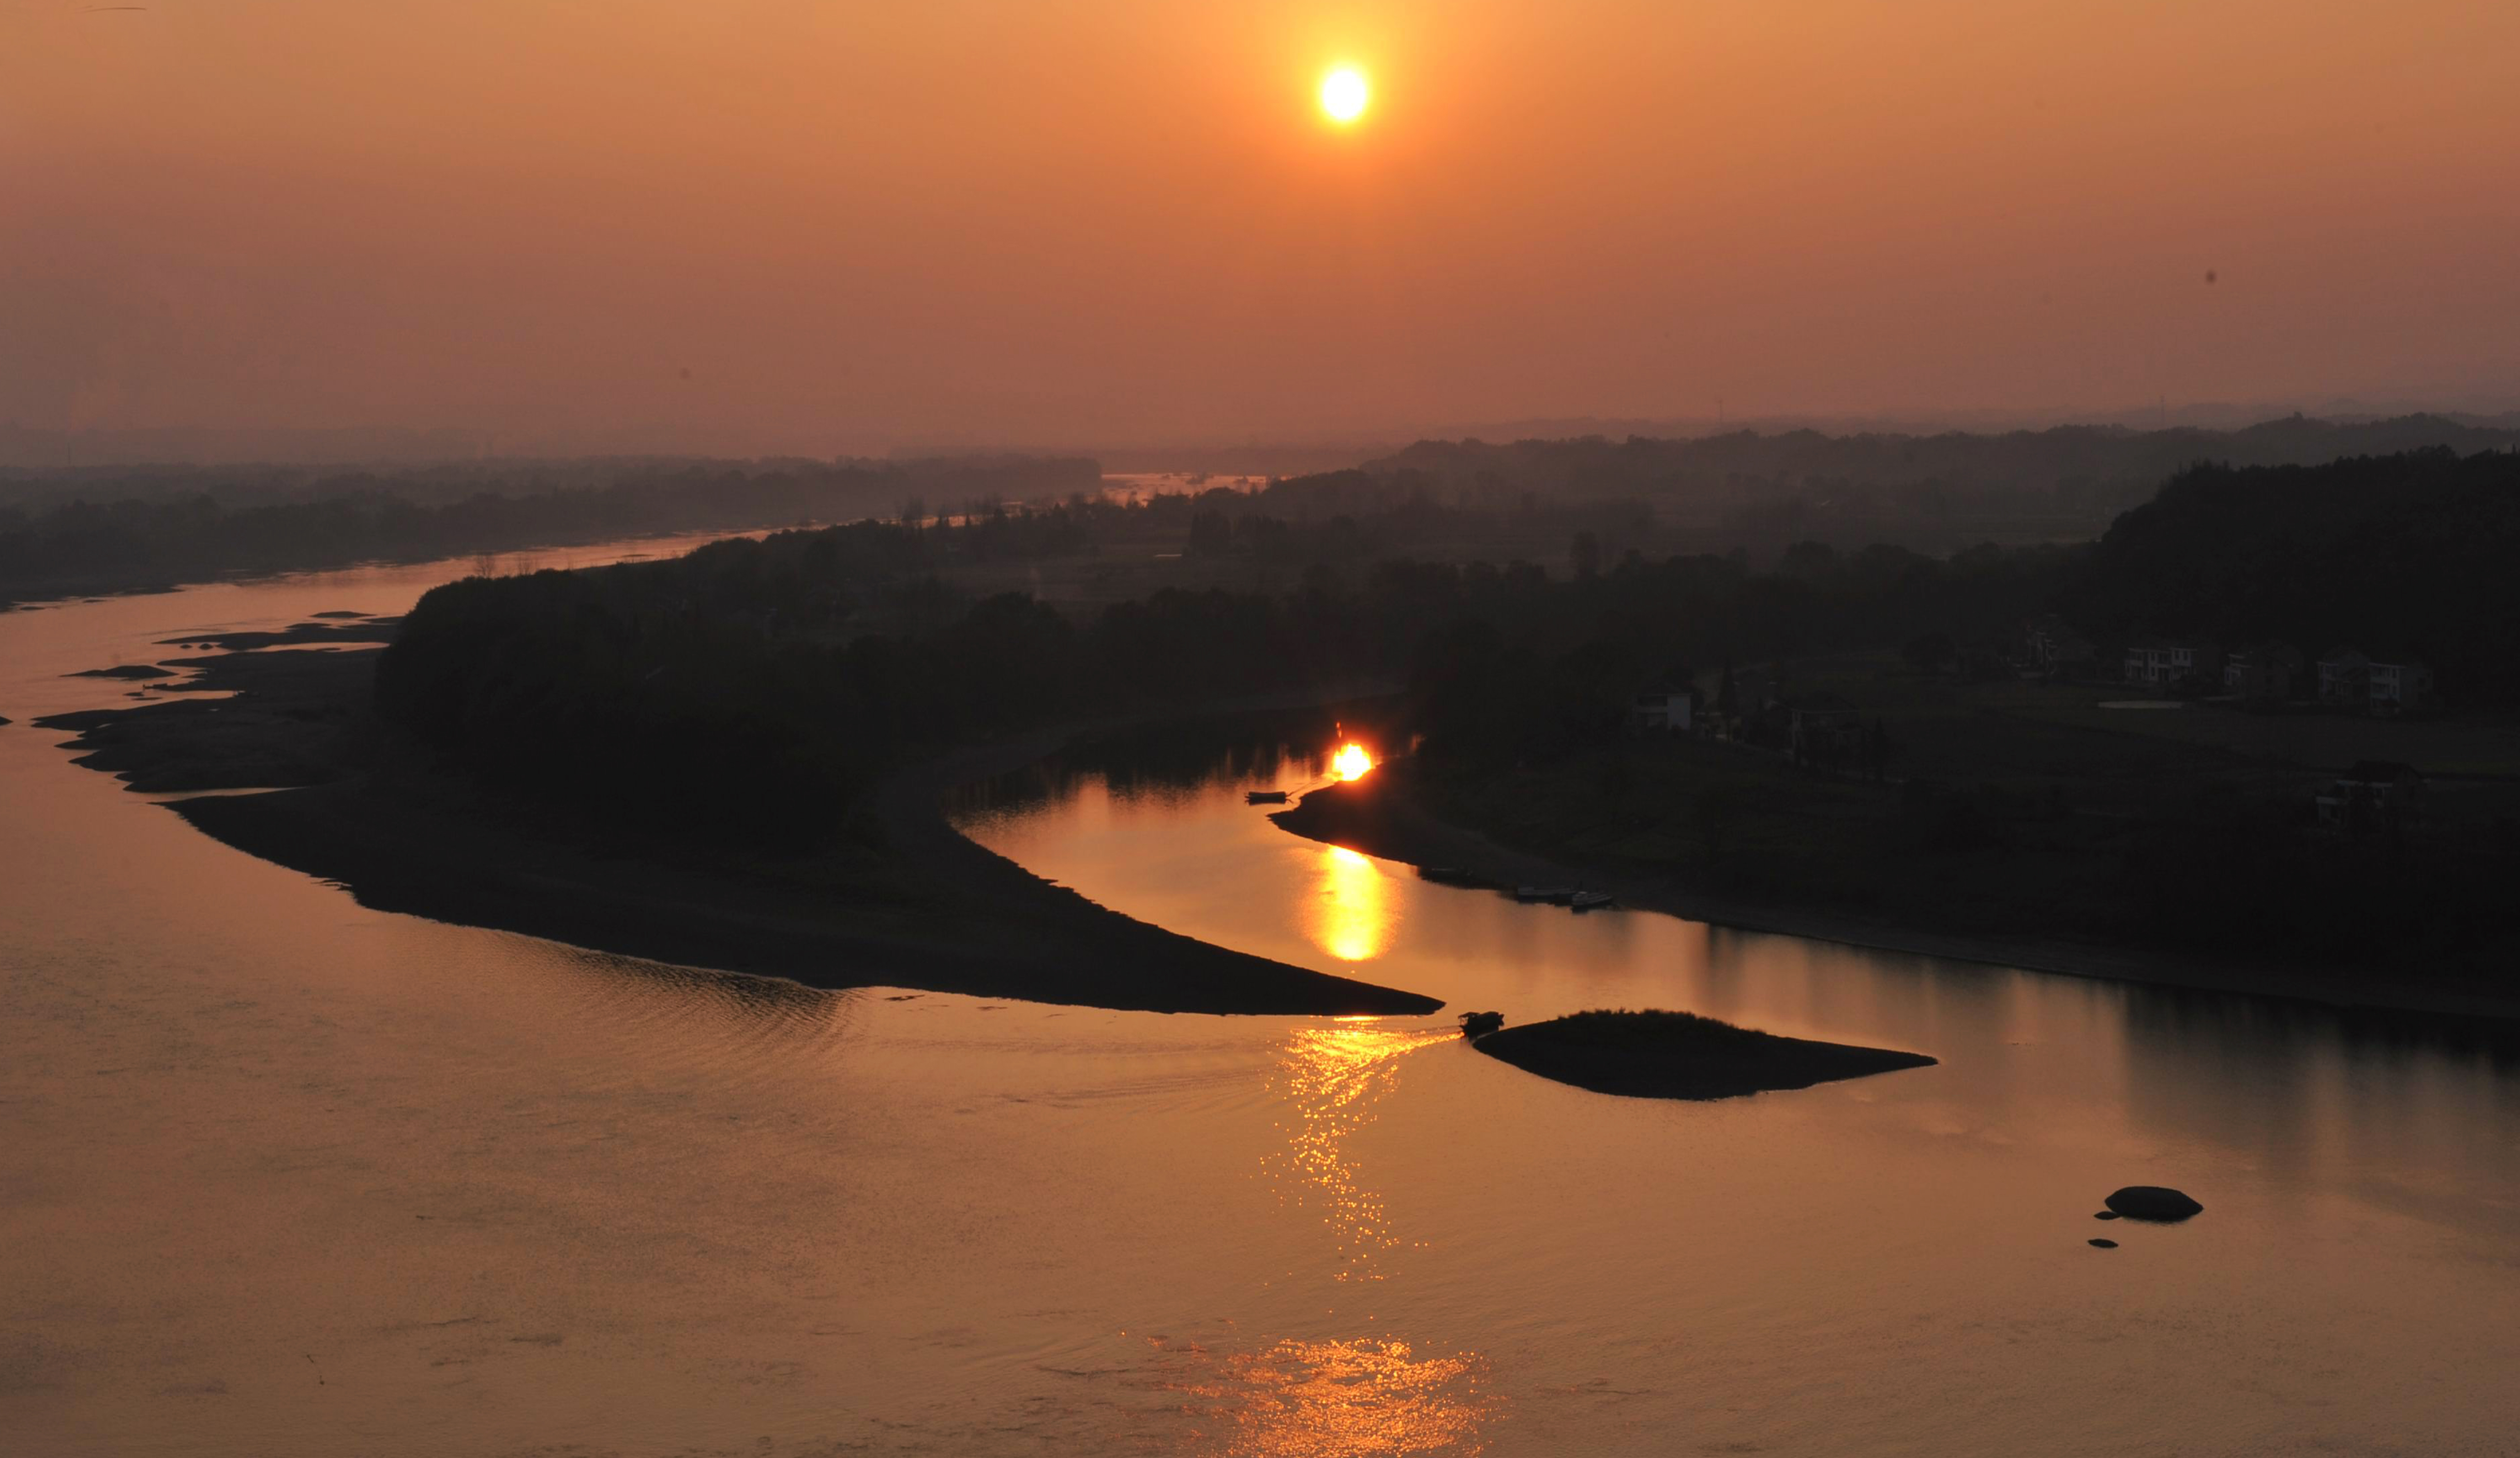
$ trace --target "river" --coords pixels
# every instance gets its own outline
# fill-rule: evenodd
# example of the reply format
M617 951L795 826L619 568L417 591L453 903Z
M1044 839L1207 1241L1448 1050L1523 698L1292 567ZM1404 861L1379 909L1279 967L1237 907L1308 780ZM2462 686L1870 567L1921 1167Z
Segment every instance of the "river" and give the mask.
M1710 1105L1615 1100L1553 1084L1475 1054L1439 1019L1339 1020L1125 1014L878 989L827 993L363 910L342 890L229 850L70 757L25 719L151 689L63 673L180 654L156 640L345 610L391 614L449 576L674 549L665 541L503 561L360 570L1 615L0 844L0 1449L13 1454L943 1454L2513 1453L2520 1392L2520 1066L2458 1041L2361 1033L2284 1003L2141 988L1731 932L1655 915L1524 906L1277 832L1240 792L1311 782L1304 755L1223 758L1196 784L1048 768L967 807L982 842L1114 907L1192 935L1530 1020L1586 1006L1679 1006L1783 1032L1930 1052L1937 1068ZM2099 1197L2126 1183L2179 1184L2208 1207L2179 1228L2094 1222Z

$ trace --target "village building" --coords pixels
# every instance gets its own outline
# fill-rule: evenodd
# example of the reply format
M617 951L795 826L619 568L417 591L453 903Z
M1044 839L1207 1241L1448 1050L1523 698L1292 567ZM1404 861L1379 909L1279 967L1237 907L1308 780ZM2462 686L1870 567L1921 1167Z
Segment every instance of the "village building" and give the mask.
M2360 760L2335 779L2326 792L2316 797L2318 818L2322 825L2349 830L2361 830L2382 825L2408 826L2421 818L2426 791L2425 778L2410 765L2399 761Z
M2326 705L2386 714L2436 706L2438 703L2434 673L2424 661L2409 658L2396 658L2383 661L2349 647L2333 650L2319 660L2319 700Z
M1860 709L1854 704L1834 694L1817 693L1780 701L1775 708L1784 718L1785 742L1797 757L1822 763L1851 761L1863 752L1865 731Z
M1629 725L1634 731L1688 733L1695 730L1697 692L1685 674L1673 673L1658 677L1642 686L1632 699L1629 711Z
M2142 639L2129 643L2124 656L2124 679L2128 683L2160 688L2198 683L2221 683L2222 657L2214 645L2196 640L2175 639Z
M2325 654L2318 661L2318 698L2322 703L2339 706L2361 706L2367 703L2370 659L2352 647L2340 647Z
M2301 651L2281 642L2270 642L2250 646L2233 652L2225 662L2223 680L2225 692L2250 704L2277 704L2290 701L2304 675L2306 661Z
M2053 677L2075 676L2093 672L2099 661L2098 649L2092 641L2077 633L2056 615L2047 615L2032 620L2025 626L2023 636L2023 657L2027 666Z
M2409 660L2401 662L2370 662L2367 667L2368 706L2373 712L2390 713L2430 706L2434 704L2434 686L2432 673L2428 665L2419 661Z
M1775 700L1774 679L1768 674L1756 669L1736 670L1726 668L1714 700L1696 719L1698 731L1713 738L1735 740L1751 739L1763 713Z

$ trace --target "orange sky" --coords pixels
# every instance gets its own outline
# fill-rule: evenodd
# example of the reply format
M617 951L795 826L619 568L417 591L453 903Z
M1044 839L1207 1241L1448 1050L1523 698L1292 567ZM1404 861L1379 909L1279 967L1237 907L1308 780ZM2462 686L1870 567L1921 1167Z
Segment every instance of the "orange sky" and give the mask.
M1592 0L1243 5L1214 0L149 0L146 11L83 11L100 0L0 0L0 420L28 426L462 427L514 444L832 453L923 442L1082 444L1374 432L1546 415L1732 415L2121 407L2146 401L2520 397L2520 5L2501 0ZM1373 75L1374 109L1348 132L1322 122L1313 86L1341 58Z

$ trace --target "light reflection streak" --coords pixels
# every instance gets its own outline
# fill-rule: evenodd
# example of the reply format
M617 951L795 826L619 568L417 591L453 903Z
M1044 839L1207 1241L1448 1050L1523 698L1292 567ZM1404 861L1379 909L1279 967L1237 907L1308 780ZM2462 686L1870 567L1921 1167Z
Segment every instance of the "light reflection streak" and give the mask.
M1382 870L1371 858L1341 846L1324 846L1319 863L1319 876L1308 919L1308 934L1317 945L1341 961L1360 962L1378 956L1386 948L1399 913L1397 901L1385 882Z
M1407 1341L1357 1336L1343 1340L1282 1339L1257 1350L1216 1352L1200 1342L1154 1338L1156 1382L1182 1396L1181 1408L1198 1427L1198 1449L1244 1458L1364 1458L1368 1455L1485 1453L1485 1430L1503 1411L1487 1359L1478 1352L1421 1353ZM1378 1019L1352 1017L1292 1031L1276 1066L1272 1087L1293 1111L1285 1147L1267 1161L1285 1200L1318 1212L1336 1245L1338 1281L1379 1281L1378 1258L1400 1245L1379 1197L1361 1182L1348 1149L1349 1139L1375 1117L1374 1107L1394 1083L1406 1053L1460 1036L1450 1028L1387 1028Z
M1396 1029L1351 1024L1299 1029L1290 1038L1278 1066L1278 1084L1296 1117L1285 1148L1271 1160L1292 1177L1291 1196L1299 1205L1319 1208L1338 1247L1340 1280L1379 1280L1376 1257L1399 1244L1399 1237L1390 1230L1381 1198L1359 1181L1346 1148L1351 1136L1373 1119L1373 1106L1397 1074L1400 1054L1459 1036L1449 1029Z
M1362 1458L1366 1455L1485 1452L1481 1429L1496 1412L1486 1360L1475 1353L1419 1356L1408 1343L1363 1339L1337 1342L1283 1340L1261 1351L1216 1355L1194 1345L1184 1352L1193 1365L1171 1376L1164 1384L1183 1394L1192 1410L1223 1419L1211 1435L1222 1453L1246 1458Z

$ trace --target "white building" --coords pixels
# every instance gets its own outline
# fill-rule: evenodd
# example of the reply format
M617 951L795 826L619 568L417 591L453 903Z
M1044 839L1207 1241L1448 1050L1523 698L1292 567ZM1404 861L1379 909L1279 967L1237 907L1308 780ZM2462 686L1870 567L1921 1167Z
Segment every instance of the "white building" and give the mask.
M1693 730L1696 694L1694 688L1658 680L1639 691L1632 701L1629 717L1634 729L1687 733Z
M2126 682L2160 687L2194 681L2219 682L2221 675L2220 654L2213 645L2189 640L2139 640L2128 646L2125 659Z
M2367 666L2368 701L2370 708L2376 712L2392 712L2424 706L2432 700L2434 687L2431 669L2418 660L2400 663L2370 662Z

